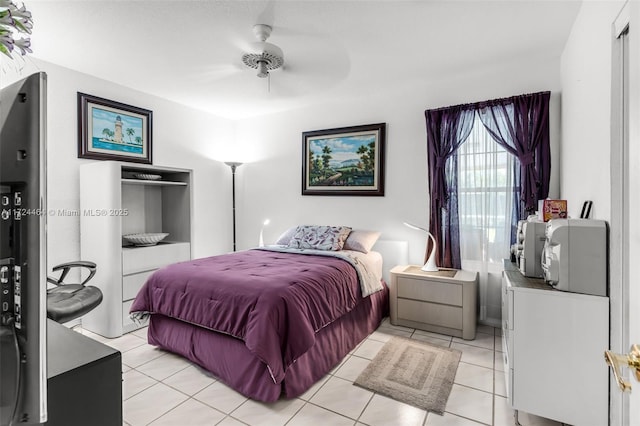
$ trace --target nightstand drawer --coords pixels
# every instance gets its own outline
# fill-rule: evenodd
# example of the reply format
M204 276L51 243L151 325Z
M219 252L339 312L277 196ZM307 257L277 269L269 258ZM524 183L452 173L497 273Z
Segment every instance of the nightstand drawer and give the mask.
M462 285L453 283L446 283L434 281L427 281L424 279L417 279L406 277L398 277L397 284L397 297L404 298L460 306L463 304L463 290Z
M435 325L458 329L463 329L463 311L461 307L458 307L404 299L397 299L398 311L398 318L422 323Z

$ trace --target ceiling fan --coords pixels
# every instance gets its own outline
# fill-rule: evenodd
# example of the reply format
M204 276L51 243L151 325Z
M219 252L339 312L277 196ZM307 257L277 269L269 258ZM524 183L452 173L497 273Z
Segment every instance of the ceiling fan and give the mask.
M273 101L275 97L291 99L319 90L334 86L348 75L350 63L346 49L332 35L306 29L302 30L284 23L276 27L271 24L272 19L253 21L260 23L251 26L255 38L251 41L241 37L231 39L227 49L229 56L217 55L203 73L203 82L216 82L216 95L227 93L233 97L241 93L256 99L263 94L259 90L266 79L266 92L270 96L263 101ZM277 42L287 49L286 63L282 48L268 41L271 35L277 33ZM274 70L285 73L282 78L272 79L271 75ZM247 80L248 74L252 76L251 81ZM254 79L255 74L260 78Z
M249 51L242 55L242 60L245 66L257 70L257 76L261 78L265 78L269 76L269 72L284 66L284 55L282 49L275 45L266 41L269 37L272 30L271 26L264 24L257 24L253 26L253 31L258 41L250 44Z

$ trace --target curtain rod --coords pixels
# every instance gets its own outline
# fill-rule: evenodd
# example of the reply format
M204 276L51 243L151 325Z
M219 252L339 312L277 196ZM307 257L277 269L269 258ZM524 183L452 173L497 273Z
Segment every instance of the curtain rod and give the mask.
M449 109L476 109L487 106L491 105L504 103L506 101L510 101L514 99L532 97L532 96L548 94L550 96L551 91L542 91L533 93L517 95L508 97L500 98L472 103L460 104L449 106L430 109L425 110L425 113L431 111L439 111Z

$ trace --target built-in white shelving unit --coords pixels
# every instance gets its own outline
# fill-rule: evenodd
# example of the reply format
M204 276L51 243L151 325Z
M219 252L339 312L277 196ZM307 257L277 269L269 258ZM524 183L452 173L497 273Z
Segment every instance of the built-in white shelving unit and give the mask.
M103 291L103 301L97 308L82 318L82 327L106 337L116 337L143 326L129 319L129 309L138 291L153 272L162 266L191 258L192 220L191 207L192 201L191 188L192 170L110 161L103 161L81 165L80 173L81 258L97 263L97 272L91 283ZM137 247L126 242L121 236L135 233L170 233L165 239L155 246ZM142 175L155 175L154 179L137 178Z

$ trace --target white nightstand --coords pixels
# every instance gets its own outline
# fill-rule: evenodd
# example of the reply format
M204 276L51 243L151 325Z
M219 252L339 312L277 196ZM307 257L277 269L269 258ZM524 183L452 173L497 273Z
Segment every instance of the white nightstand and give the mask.
M478 273L474 272L443 268L436 272L428 272L422 271L420 266L408 265L395 266L391 271L390 294L390 320L392 324L405 326L450 335L468 340L474 339L476 331L476 306Z

